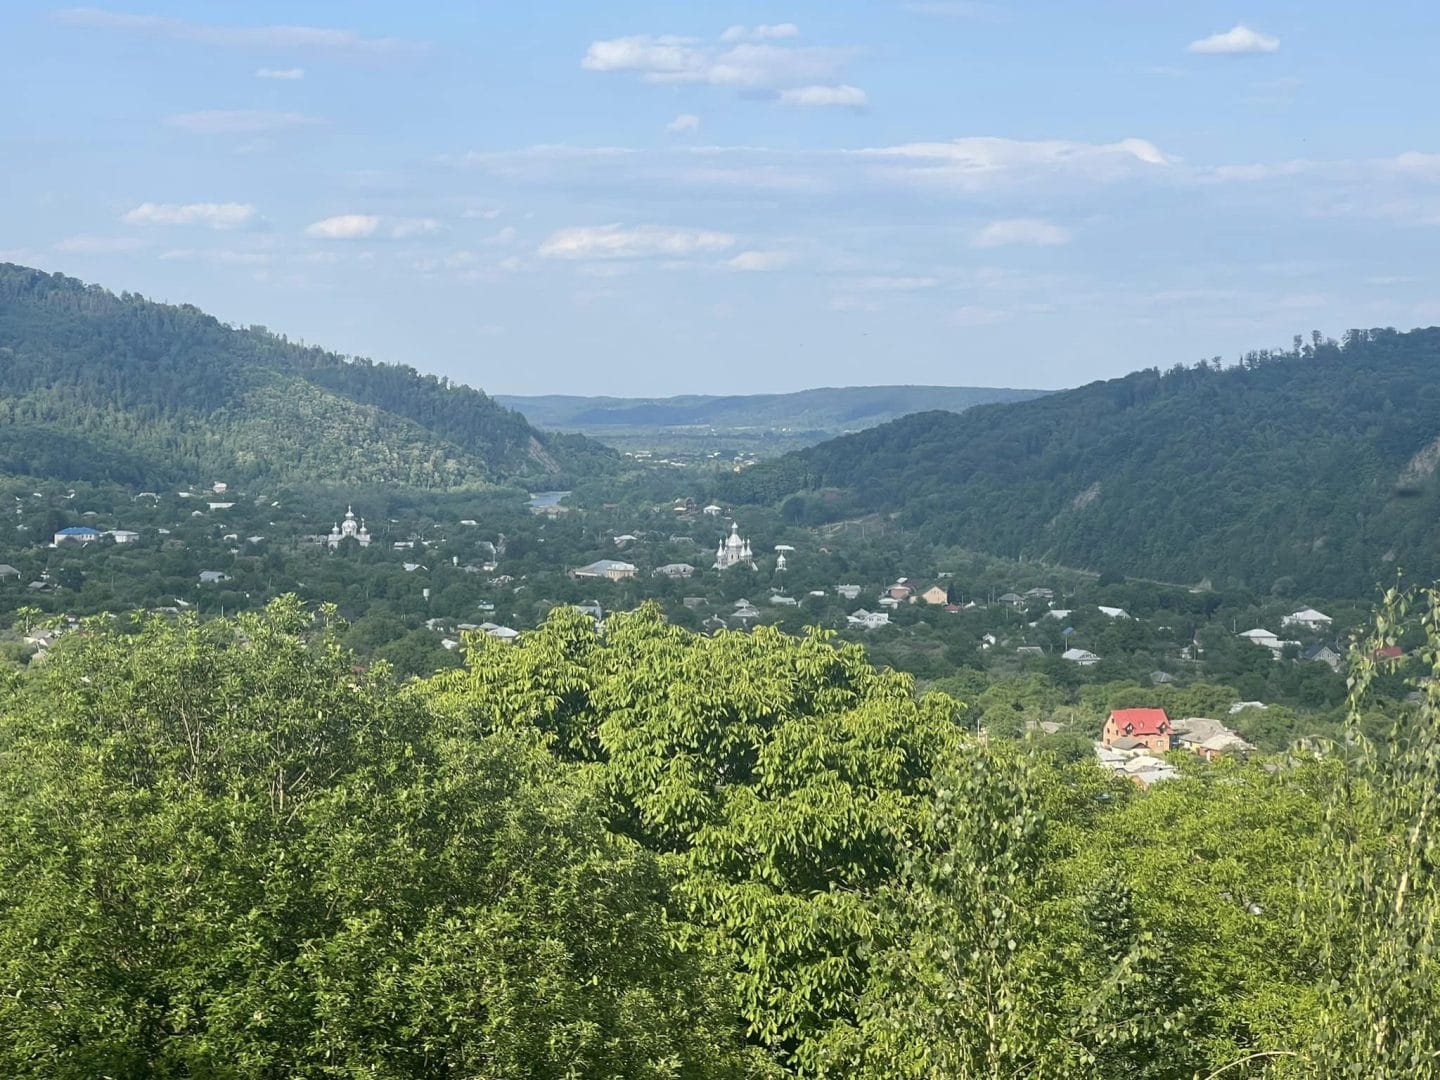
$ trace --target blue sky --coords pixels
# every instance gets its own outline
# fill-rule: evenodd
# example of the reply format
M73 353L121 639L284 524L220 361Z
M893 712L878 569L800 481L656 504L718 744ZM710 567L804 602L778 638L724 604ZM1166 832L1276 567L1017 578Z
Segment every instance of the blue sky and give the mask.
M11 0L0 9L0 142L8 195L0 204L0 258L40 266L349 352L410 364L497 392L653 394L783 391L818 385L917 383L1054 387L1288 342L1295 332L1440 323L1440 141L1436 129L1440 10L1433 2L1341 3L1055 2L560 3L320 2L172 3L85 7Z

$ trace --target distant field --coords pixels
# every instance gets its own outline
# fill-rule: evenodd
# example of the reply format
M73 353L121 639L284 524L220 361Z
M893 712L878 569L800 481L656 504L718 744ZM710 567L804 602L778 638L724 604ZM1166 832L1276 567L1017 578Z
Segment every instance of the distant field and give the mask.
M1048 391L1004 388L915 386L877 386L867 387L821 388L783 394L719 396L691 395L663 398L592 397L563 395L527 396L496 396L497 401L522 413L532 424L545 429L580 432L624 450L747 453L770 456L871 427L915 412L939 409L960 412L979 404L1024 400L1043 396Z

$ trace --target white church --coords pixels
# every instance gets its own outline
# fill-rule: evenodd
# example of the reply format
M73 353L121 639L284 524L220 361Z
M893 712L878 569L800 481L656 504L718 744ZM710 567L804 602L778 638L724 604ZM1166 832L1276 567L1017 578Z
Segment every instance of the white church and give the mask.
M326 539L329 548L333 550L339 547L342 541L346 539L355 539L361 547L368 547L371 540L363 518L357 521L352 508L347 507L347 512L343 521L335 525Z
M752 570L757 569L753 557L749 540L741 537L738 532L738 524L732 521L730 536L719 544L717 549L716 560L712 568L723 570L736 566L745 566Z

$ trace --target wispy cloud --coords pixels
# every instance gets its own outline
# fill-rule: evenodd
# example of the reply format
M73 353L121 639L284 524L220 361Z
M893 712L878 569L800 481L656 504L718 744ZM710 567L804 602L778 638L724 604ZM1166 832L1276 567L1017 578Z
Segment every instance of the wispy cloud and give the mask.
M800 33L798 25L792 23L763 24L752 27L736 25L730 27L720 35L720 42L727 43L786 39L797 37Z
M665 130L671 134L692 134L698 132L701 125L700 118L693 114L680 114L667 124Z
M892 177L941 184L971 191L1043 176L1065 176L1106 182L1164 168L1176 161L1146 139L1129 138L1105 145L1064 140L1018 140L996 137L968 137L947 142L906 144L857 150L851 153L885 163Z
M1041 219L1029 218L996 220L983 227L972 239L972 247L989 248L1014 245L1037 246L1057 246L1069 243L1070 233L1066 228Z
M249 109L207 110L174 115L166 118L166 124L195 134L258 134L298 128L320 123L319 119L299 113Z
M274 50L312 50L340 54L375 57L413 54L426 48L422 43L387 37L369 37L352 30L299 25L274 25L242 26L209 24L180 19L112 11L95 7L79 7L61 10L56 17L70 25L91 29L124 32L160 39L214 46Z
M837 107L862 108L869 102L866 93L857 87L842 84L833 86L815 85L785 89L779 93L778 100L780 104L807 107Z
M254 77L262 79L291 81L303 79L305 72L303 68L295 67L281 69L266 67L261 67L254 72Z
M381 236L397 239L408 239L436 235L444 231L443 223L433 218L390 218L369 214L343 214L325 218L312 223L304 229L304 235L313 239L336 240L370 239Z
M727 260L725 266L732 270L750 272L767 272L781 270L791 262L792 257L788 252L773 251L750 250L742 252Z
M1186 52L1204 55L1235 55L1275 53L1281 44L1278 38L1254 30L1242 24L1238 24L1230 30L1193 41L1187 47Z
M735 236L720 231L647 225L627 227L618 224L565 228L552 233L538 248L537 254L546 258L577 259L606 259L655 257L660 256L681 257L722 251L734 245Z
M730 27L716 43L692 37L643 34L591 42L580 64L587 71L634 74L648 82L662 84L701 84L734 88L745 91L779 91L832 86L843 69L858 55L858 49L773 43L799 34L798 27L788 23L762 27Z
M127 224L158 225L198 225L216 229L234 229L252 223L258 214L254 205L238 203L199 203L179 204L146 202L123 214L121 220Z
M315 222L305 228L304 235L314 238L340 240L361 239L373 237L380 228L381 218L377 215L355 214L347 214L329 217Z

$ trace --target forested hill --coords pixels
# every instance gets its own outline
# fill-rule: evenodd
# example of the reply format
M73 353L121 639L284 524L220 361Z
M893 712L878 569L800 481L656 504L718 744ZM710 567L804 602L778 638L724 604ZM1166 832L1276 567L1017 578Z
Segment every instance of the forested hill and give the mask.
M582 437L540 434L521 416L474 389L399 366L379 364L289 342L260 328L234 329L190 306L164 305L16 265L0 263L0 473L146 484L214 477L322 480L346 483L391 482L435 487L482 483L518 476L593 472L616 455Z
M1392 579L1397 569L1428 578L1440 577L1440 487L1433 472L1440 459L1440 328L1401 333L1391 330L1350 331L1343 344L1319 340L1285 352L1248 354L1241 365L1222 368L1218 362L1149 370L1023 403L979 407L962 415L930 411L791 454L729 478L720 495L732 501L782 503L790 520L817 523L881 511L940 541L989 552L1178 582L1241 583L1265 588L1294 585L1337 593L1370 596L1377 581Z

